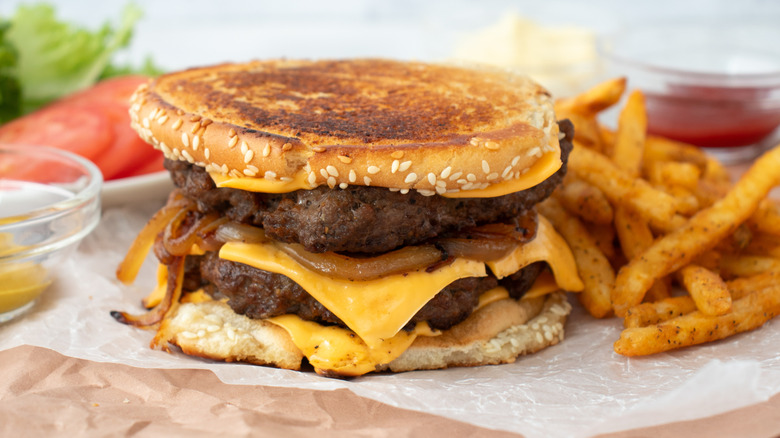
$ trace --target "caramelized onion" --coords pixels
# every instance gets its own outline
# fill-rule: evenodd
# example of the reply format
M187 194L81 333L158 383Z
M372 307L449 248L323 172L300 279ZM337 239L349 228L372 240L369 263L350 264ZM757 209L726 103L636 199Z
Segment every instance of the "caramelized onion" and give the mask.
M215 236L219 240L223 242L263 243L269 241L265 234L263 229L248 225L233 222L229 222L219 226L216 230Z
M180 234L178 234L189 211L183 210L180 214L174 217L165 229L163 244L168 252L175 256L184 256L189 254L191 249L194 244L201 244L204 236L228 220L227 218L220 218L215 214L208 215L199 217Z
M137 236L117 270L116 275L119 280L125 284L129 284L133 282L137 275L149 251L154 243L156 236L167 227L170 222L183 210L182 204L178 202L172 202L157 211Z
M412 246L403 248L377 256L367 258L351 257L331 252L323 253L313 253L306 251L302 245L296 244L279 244L278 247L297 262L309 269L331 277L341 278L351 280L370 280L396 274L418 270L440 262L444 259L442 252L433 245Z
M519 245L515 240L505 237L504 238L478 239L468 239L452 238L442 239L437 242L437 245L442 248L448 256L486 262L502 258Z
M143 328L150 328L160 322L166 316L177 307L182 291L184 272L184 256L180 257L175 257L172 263L168 267L167 285L166 294L158 305L148 312L142 315L131 315L125 312L113 311L109 314L119 322L136 327Z

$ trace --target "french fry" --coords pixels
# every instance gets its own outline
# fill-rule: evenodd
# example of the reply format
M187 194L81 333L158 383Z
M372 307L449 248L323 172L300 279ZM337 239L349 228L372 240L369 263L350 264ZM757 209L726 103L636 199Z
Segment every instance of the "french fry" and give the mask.
M604 152L604 142L603 142L597 120L593 117L584 115L579 113L572 113L568 114L564 113L560 113L556 111L557 116L561 118L567 118L575 125L577 141L592 149L602 152Z
M569 245L575 258L579 273L584 285L583 291L578 295L582 304L593 317L602 318L608 316L611 312L610 292L614 283L615 274L608 260L598 248L581 222L575 217L569 214L555 198L549 198L538 205L539 211L552 223L554 228L562 235Z
M676 200L676 207L678 212L683 215L689 216L694 214L700 210L700 203L697 197L684 187L676 185L668 185L660 188Z
M682 227L659 239L639 257L633 259L619 271L612 296L615 313L619 316L624 316L629 308L641 303L645 293L657 279L677 270L688 264L700 254L713 248L721 240L735 231L738 226L749 218L757 208L759 203L778 182L780 178L780 147L776 147L758 158L752 166L724 197L710 207L701 211L694 216Z
M681 283L688 292L695 303L698 310L705 315L714 316L722 315L726 313L730 310L732 302L732 298L725 282L721 279L719 275L707 269L697 265L689 265L678 271L678 277Z
M780 259L772 257L748 255L738 255L730 254L723 256L720 265L720 270L722 275L727 278L742 277L748 277L760 274L769 271L776 270L780 270Z
M780 285L754 292L733 302L731 312L720 316L709 316L697 311L654 325L624 329L614 345L614 352L627 356L649 355L687 346L696 345L725 338L741 332L752 330L761 326L780 312Z
M671 196L650 186L646 181L634 178L611 162L608 158L581 145L575 139L575 145L569 157L568 169L580 178L600 189L613 205L618 204L628 205L650 221L660 224L667 224L672 221L676 212L676 200Z
M611 224L613 220L613 210L606 197L603 192L594 186L568 174L563 183L555 193L556 197L569 212L587 221L598 224Z
M594 117L599 113L619 102L626 88L626 77L621 77L608 80L598 84L586 91L574 97L566 99L559 99L555 105L556 113L568 113L572 112Z
M771 199L765 199L760 204L757 210L751 217L749 221L749 224L758 231L778 236L780 236L780 204L778 201Z
M643 94L637 90L629 95L627 102L620 114L616 136L611 156L613 162L634 178L640 174L647 128L647 118Z
M666 187L676 186L684 188L691 192L695 191L698 188L699 180L701 176L701 169L694 164L685 162L655 161L645 166L645 173L649 181L655 186L668 186Z
M638 256L650 246L651 246L654 240L652 233L646 221L637 213L622 206L617 206L615 214L615 221L614 226L623 252L628 260ZM670 294L669 285L665 282L661 280L655 282L648 292L650 301L656 301L668 297Z
M743 249L743 253L747 254L768 256L771 257L780 258L780 236L771 235L762 233L754 233L751 238L750 242Z
M754 276L739 278L733 280L727 281L727 286L732 296L732 300L737 300L755 291L762 290L768 288L777 287L780 283L780 271L774 270L762 273Z
M708 158L698 147L657 136L649 135L646 140L643 159L647 166L660 162L677 162L694 164L702 171L706 168L707 164Z
M611 224L608 225L596 224L588 222L583 222L583 224L586 228L601 252L614 264L617 253L615 245L615 240L616 236L615 231Z
M641 327L656 324L690 313L696 310L696 304L690 296L677 296L667 298L653 302L640 304L629 309L624 320L624 328Z

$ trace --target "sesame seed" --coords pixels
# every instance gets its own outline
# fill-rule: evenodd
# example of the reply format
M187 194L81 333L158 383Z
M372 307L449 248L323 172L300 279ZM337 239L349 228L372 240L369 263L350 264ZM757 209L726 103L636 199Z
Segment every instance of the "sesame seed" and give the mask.
M180 116L182 116L186 113L181 109L177 109L176 114ZM145 96L143 100L145 101Z
M368 176L364 176L363 180L365 185L368 186L370 186L371 182L371 180Z
M264 173L264 178L269 180L273 180L276 179L277 174L274 172L269 170Z
M462 172L456 172L456 173L451 175L449 178L450 181L454 181L458 179L462 176Z
M160 148L166 156L169 155L171 155L171 151L169 147L163 142L159 143L159 145Z
M417 180L417 176L416 173L413 172L408 174L404 181L406 183L411 183L416 181Z
M402 189L396 188L390 187L392 188L388 188L389 191L395 193L393 192L398 192Z
M282 147L282 151L287 151L293 148L291 143L284 143Z
M474 146L478 146L479 144L479 138L475 137L470 139L469 143Z
M356 180L356 173L354 170L350 170L348 178L350 183L354 183Z
M486 160L482 160L482 169L485 174L491 173L490 172L490 168L489 164Z
M327 178L327 183L330 188L333 188L336 184L336 180L333 176Z
M248 144L245 142L247 141L242 141L241 146L241 152L242 154L246 154L248 150Z
M544 339L542 334L537 332L536 335L536 340L541 343Z
M199 123L195 123L197 124L194 124L191 130L189 131L193 134L195 134L200 128L201 127Z
M194 333L187 331L183 331L179 333L180 336L187 339L193 339L197 338L197 335Z
M399 171L404 172L408 170L412 164L412 161L404 161L406 162L402 162L399 166Z
M236 339L236 334L234 329L230 328L228 328L226 332L227 333L227 337L232 341L235 341Z
M238 137L236 136L232 136L229 141L228 144L229 148L234 148L238 141Z
M325 152L326 148L321 146L316 146L312 148L313 151L318 153Z
M180 158L181 154L178 148L173 148L172 151L173 155L178 158L179 156Z
M402 151L394 151L391 155L392 158L399 159L403 158L404 154L404 152Z
M544 338L548 341L552 341L552 339L553 337L551 332L547 331L544 334Z
M512 170L512 166L507 166L502 173L501 176L503 179L507 179L508 175L510 174Z
M513 158L511 162L512 167L518 166L517 165L518 163L521 158L519 155Z
M372 165L367 168L367 172L370 174L374 174L379 173L381 169L379 167L375 166Z
M228 173L228 167L227 165L223 163L223 164L220 168L221 173L226 174Z
M328 174L334 176L334 177L338 177L339 175L338 169L331 165L328 165L326 168Z
M200 143L200 137L196 135L194 137L193 135L192 146L193 150L197 151Z
M285 177L280 177L279 179L284 182L290 182L294 180L294 179L290 177L284 176Z
M435 185L436 181L436 175L433 173L429 173L427 176L428 181L431 185Z
M495 142L489 141L488 141L484 144L485 148L486 148L490 150L498 150L499 148L499 144Z
M307 179L310 186L314 186L316 182L316 174L313 172L309 173L309 174Z
M470 182L469 182L465 184L460 188L463 190L471 190L473 188L474 184Z
M190 117L190 122L199 122L201 119L201 117L197 115L194 115Z
M449 166L442 170L442 171L440 175L441 178L444 179L450 176L452 169L452 168L453 167Z
M148 118L144 118L142 121L142 125L146 128L149 129L150 127L149 119Z
M231 138L236 136L237 135L236 131L232 128L230 128L228 132L228 136Z
M404 188L406 189L401 189L398 191L402 194L407 194L409 193L409 189L408 189Z
M476 176L473 174L469 173L466 177L467 180L471 182L475 182L476 180Z
M208 325L206 328L207 331L211 333L220 330L220 327L221 326L212 324L213 325Z
M320 174L323 178L327 179L329 175L328 174L326 170L327 169L320 169Z
M436 192L435 191L420 189L422 190L418 190L418 194L419 193L424 196L431 196L435 195Z
M158 118L157 121L159 125L162 125L168 121L168 117L167 115L163 115L163 116Z
M186 147L190 146L189 145L189 139L186 133L182 133L181 140L182 144Z
M253 177L256 176L257 172L252 170L252 169L247 168L243 170L243 173L247 176Z
M235 169L232 169L229 173L229 175L234 176L232 177L238 178L242 176L241 172Z
M446 187L446 182L441 180L440 180L436 182L436 186L439 187Z
M490 181L497 179L499 176L497 172L493 172L489 174L488 174L486 178L489 182Z
M195 161L191 154L186 150L182 150L182 154L188 162L192 163Z
M441 195L447 192L446 188L441 186L436 186L435 189L436 192Z
M350 164L352 161L352 159L350 157L341 155L338 155L337 157L342 163L346 164Z
M349 185L346 183L343 182L339 184L339 187L342 189L346 189Z
M210 157L210 152L209 148L204 148L204 155L206 159L209 159Z
M465 179L458 179L456 182L459 184L463 185L464 184L465 184L469 182Z
M172 129L177 130L181 127L183 123L182 119L177 119L177 121L172 125Z
M270 143L266 143L262 151L262 155L263 157L267 157L269 156L271 151L271 147Z
M391 173L393 174L397 172L399 168L400 162L399 160L394 160L391 165Z
M252 159L254 155L254 153L252 150L248 150L244 155L244 161L245 163L249 163Z
M208 119L203 119L201 122L201 126L204 128L211 124L212 122L212 120Z

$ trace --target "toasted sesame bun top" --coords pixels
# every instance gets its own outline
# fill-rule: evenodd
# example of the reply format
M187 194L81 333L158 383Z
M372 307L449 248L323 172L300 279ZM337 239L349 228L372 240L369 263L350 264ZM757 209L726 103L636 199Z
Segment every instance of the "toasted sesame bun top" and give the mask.
M450 66L371 59L322 61L273 60L198 68L163 75L136 91L130 111L134 127L147 142L162 150L169 159L187 160L214 172L235 176L287 181L295 179L307 182L308 187L366 185L442 194L486 188L494 184L519 178L546 154L560 154L557 125L549 93L528 78L505 71L468 69Z

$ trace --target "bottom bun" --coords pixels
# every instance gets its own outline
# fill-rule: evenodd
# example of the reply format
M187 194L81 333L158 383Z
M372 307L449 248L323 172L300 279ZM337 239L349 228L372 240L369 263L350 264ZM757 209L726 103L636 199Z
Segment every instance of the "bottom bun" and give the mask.
M558 292L541 297L521 300L505 299L491 303L477 310L464 321L435 337L419 337L401 356L376 370L397 372L427 369L509 363L522 355L533 353L563 340L565 320L571 309L564 293ZM197 303L182 303L171 317L163 322L153 343L165 347L168 343L178 346L185 354L229 362L238 361L295 370L299 370L304 356L284 329L269 322L251 319L235 313L224 302L210 301Z

